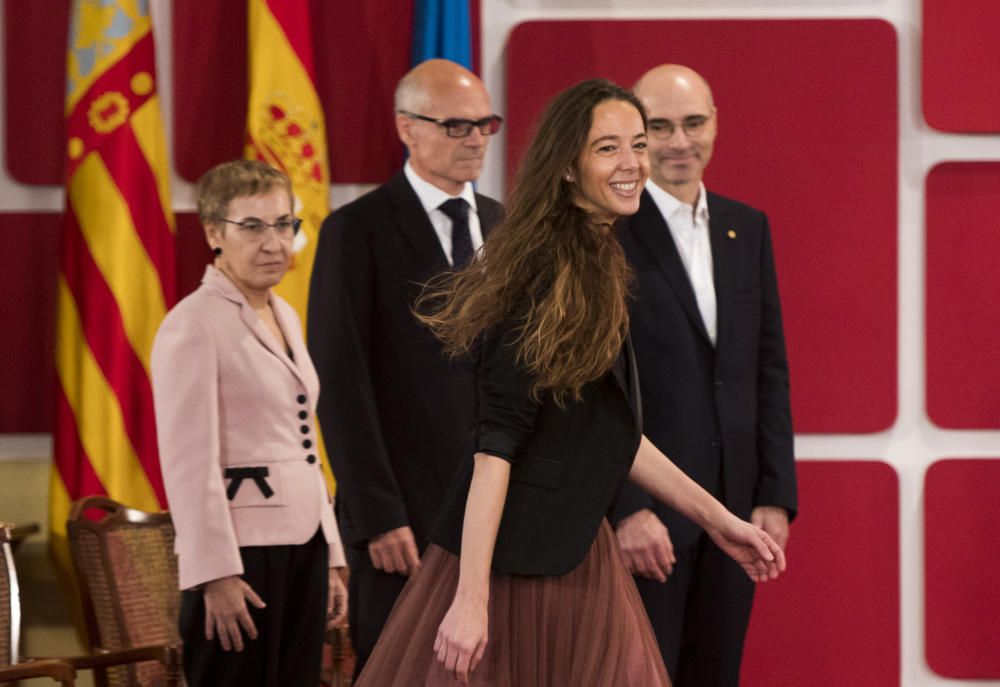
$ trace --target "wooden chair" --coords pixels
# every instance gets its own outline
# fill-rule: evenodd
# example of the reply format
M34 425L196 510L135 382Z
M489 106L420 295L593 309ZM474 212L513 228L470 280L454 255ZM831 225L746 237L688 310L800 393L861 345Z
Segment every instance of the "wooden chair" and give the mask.
M326 633L325 643L329 646L324 647L324 662L321 683L321 687L351 687L355 659L348 633L347 625L340 627L336 627Z
M4 523L0 523L0 684L23 679L47 677L64 686L74 685L75 672L74 667L63 661L48 659L20 662L20 624L21 617L19 587L13 557L11 544L12 536L10 527Z
M173 549L174 531L169 513L150 513L126 507L105 497L89 497L73 503L67 524L68 537L84 610L91 656L66 659L73 667L94 669L96 687L175 687L181 684L180 645L177 624L180 602L176 559Z

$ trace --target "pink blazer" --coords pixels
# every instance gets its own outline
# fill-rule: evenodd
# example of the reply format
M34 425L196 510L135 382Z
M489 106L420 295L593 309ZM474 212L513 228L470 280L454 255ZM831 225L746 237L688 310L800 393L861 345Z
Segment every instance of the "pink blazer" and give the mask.
M181 590L219 578L244 573L238 547L306 543L321 526L329 548L330 567L345 565L343 549L318 456L314 415L319 389L318 378L305 345L298 316L286 302L272 293L270 302L293 356L289 358L233 283L215 267L208 266L199 289L180 302L165 318L155 338L152 356L152 380L161 466L171 514L175 525Z

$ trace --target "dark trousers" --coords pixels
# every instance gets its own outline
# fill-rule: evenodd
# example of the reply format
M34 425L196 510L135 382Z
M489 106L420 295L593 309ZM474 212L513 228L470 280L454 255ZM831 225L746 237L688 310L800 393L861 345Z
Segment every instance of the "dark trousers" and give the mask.
M384 626L397 599L409 578L402 575L385 573L374 568L367 550L348 547L346 553L350 570L349 591L349 613L350 635L356 658L354 678L357 678L373 650Z
M734 687L738 685L743 645L753 600L754 585L738 565L723 552L703 533L693 545L682 551L675 551L677 562L667 582L661 583L636 576L635 580L650 619L674 687Z
M252 640L244 635L244 649L240 652L223 650L217 637L212 642L205 639L205 604L201 590L183 591L179 623L183 647L184 674L188 687L261 687L318 686L320 679L328 589L328 547L321 530L306 544L240 548L244 570L243 579L265 602L266 608L258 609L248 602L247 606L258 632L258 639Z

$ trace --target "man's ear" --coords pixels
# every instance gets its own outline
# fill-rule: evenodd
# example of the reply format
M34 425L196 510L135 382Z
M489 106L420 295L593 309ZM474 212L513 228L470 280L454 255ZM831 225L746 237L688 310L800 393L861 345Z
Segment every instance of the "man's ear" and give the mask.
M395 122L397 133L399 138L409 149L415 142L412 129L413 124L413 120L405 115L397 113L395 117Z

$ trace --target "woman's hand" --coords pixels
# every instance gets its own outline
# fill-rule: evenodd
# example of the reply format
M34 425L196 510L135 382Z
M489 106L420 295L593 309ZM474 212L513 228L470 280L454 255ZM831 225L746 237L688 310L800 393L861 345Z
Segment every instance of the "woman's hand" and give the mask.
M434 646L437 658L454 678L463 684L468 684L469 678L481 659L486 647L488 636L488 620L487 599L469 600L457 595L439 627Z
M205 605L205 638L211 641L216 633L224 651L242 651L244 647L241 626L250 639L257 639L258 633L246 604L247 599L257 608L264 608L266 605L250 586L238 576L233 575L205 583L203 592Z
M754 582L761 582L777 578L780 572L785 570L786 563L783 551L767 533L727 512L725 512L718 527L707 529L708 534L719 547L739 564Z
M330 630L343 622L347 615L348 607L348 592L342 579L338 568L329 568L329 587L326 619L327 617L326 629Z

